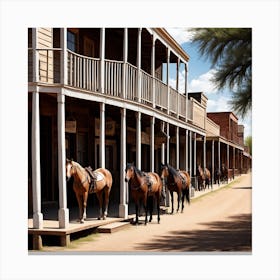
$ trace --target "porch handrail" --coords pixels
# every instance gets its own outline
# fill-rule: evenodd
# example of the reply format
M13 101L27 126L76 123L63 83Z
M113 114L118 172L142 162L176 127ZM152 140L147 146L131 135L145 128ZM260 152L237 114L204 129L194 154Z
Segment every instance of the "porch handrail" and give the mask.
M68 85L73 87L80 88L95 92L100 92L100 59L77 54L67 49L68 80Z

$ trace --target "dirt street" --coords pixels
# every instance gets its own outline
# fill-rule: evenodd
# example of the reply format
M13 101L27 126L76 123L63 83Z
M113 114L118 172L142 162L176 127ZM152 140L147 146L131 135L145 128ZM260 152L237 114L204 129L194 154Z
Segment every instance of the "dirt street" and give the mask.
M66 248L58 247L45 247L44 250L49 251L70 251L111 252L202 252L225 251L233 251L238 252L242 251L251 252L251 237L252 233L251 226L251 216L252 212L251 203L252 196L251 173L240 177L229 186L210 193L204 196L194 199L190 205L186 205L184 213L166 214L161 216L161 223L157 224L156 216L153 217L153 221L146 226L142 224L137 226L131 225L127 228L112 234L93 234L88 237L79 239L72 242L70 246ZM140 219L144 219L143 215Z

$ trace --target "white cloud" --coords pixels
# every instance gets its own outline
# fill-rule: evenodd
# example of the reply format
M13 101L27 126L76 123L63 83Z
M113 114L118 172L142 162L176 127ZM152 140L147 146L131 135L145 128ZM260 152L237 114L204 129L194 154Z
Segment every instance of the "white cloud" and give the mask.
M208 72L201 75L196 79L191 80L189 84L189 92L199 92L201 91L205 93L206 94L216 93L217 91L217 89L215 89L215 86L211 80L212 79L215 72L214 68L208 71Z
M181 45L184 43L191 41L192 36L192 32L189 31L188 28L166 28L166 29L175 40Z
M207 112L220 112L231 111L230 105L228 103L230 99L227 97L221 95L217 95L217 98L215 99L208 99L207 106Z

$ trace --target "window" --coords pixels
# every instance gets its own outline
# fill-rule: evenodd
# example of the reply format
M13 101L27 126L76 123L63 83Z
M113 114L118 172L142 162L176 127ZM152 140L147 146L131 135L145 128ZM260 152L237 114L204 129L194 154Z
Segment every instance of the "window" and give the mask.
M70 31L67 31L67 48L72 51L75 52L77 51L77 39L76 34Z

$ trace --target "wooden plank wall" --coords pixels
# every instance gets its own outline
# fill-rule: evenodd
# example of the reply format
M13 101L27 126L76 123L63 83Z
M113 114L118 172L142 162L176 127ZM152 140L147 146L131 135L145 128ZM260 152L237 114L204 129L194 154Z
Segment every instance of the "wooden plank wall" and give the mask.
M54 72L53 67L54 69L53 62L53 51L50 51L42 50L40 51L39 52L39 78L41 82L53 83ZM46 49L53 48L53 29L51 28L38 28L38 48L41 49Z

